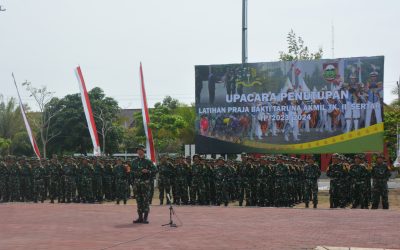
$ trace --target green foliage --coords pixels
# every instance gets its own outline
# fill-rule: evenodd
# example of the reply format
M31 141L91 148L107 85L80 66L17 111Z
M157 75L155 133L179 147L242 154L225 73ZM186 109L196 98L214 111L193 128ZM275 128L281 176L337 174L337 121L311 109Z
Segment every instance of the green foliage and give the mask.
M155 146L158 153L173 152L181 151L181 145L195 142L194 141L194 128L195 114L194 107L190 107L169 96L166 96L163 101L155 104L153 109L149 109L150 121L149 126L152 130ZM142 114L139 112L134 115L135 124L134 137L137 142L145 142L145 134L142 121Z
M0 155L2 155L3 156L8 154L10 146L11 146L11 140L9 139L5 139L0 137Z
M54 153L77 152L82 154L86 154L92 151L93 147L88 129L80 95L78 94L72 94L66 96L58 101L57 106L61 107L61 111L53 121L52 129L59 131L59 135L50 143L49 152ZM106 136L106 153L111 153L119 151L119 145L123 137L123 131L119 124L116 121L119 111L118 102L112 98L106 96L101 88L94 88L88 92L89 97L93 111L101 145L103 144L102 133L103 126L107 131Z
M287 36L288 48L288 52L279 51L279 55L280 53L279 59L282 61L287 61L308 60L312 60L321 59L323 55L323 51L320 47L317 52L313 53L310 53L308 48L309 47L304 44L304 40L299 35L298 37L292 29L288 34Z
M16 155L34 156L34 152L32 148L31 144L29 140L29 137L26 131L21 131L19 132L18 132L13 136L11 146L11 154Z
M389 151L389 152L391 159L396 159L397 133L398 133L397 129L397 125L400 125L400 104L398 100L397 100L390 105L385 107L384 114L384 120L385 124L384 129L384 139L387 144Z

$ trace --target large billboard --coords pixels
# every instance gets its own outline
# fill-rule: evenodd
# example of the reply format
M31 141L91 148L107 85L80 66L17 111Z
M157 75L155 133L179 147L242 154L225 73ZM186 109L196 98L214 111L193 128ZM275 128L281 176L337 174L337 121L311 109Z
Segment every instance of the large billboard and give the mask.
M383 151L383 86L384 56L366 57L278 62L195 66L196 128L196 153L238 153L242 152L263 153L349 153Z

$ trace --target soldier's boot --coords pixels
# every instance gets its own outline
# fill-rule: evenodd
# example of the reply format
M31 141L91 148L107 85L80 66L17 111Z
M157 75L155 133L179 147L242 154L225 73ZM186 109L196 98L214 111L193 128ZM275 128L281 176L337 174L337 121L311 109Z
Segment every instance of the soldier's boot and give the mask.
M228 202L224 202L224 206L228 206Z
M243 202L241 201L239 201L239 206L242 206L243 204Z
M160 199L160 205L163 205L163 199ZM167 201L167 203L168 203L168 202Z
M41 202L42 203L44 203L44 197L42 197Z
M133 223L142 223L143 221L143 214L138 212L138 219L134 220Z
M125 198L123 201L124 205L128 204L127 203L127 200Z
M317 203L314 203L313 206L313 208L317 208Z
M50 203L54 203L54 199L51 199Z
M34 203L37 203L38 202L36 198L34 199Z
M146 212L144 213L143 222L141 223L148 224L149 224L148 217L148 212Z
M307 203L309 202L305 203L305 208L309 208L309 203Z
M118 199L116 203L118 206L120 204L120 200Z

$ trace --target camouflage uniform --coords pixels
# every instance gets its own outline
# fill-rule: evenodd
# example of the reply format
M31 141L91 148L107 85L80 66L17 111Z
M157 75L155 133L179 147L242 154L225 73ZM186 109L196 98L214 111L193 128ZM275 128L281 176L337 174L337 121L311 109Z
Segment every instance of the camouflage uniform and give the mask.
M144 158L139 158L132 161L132 170L135 177L136 198L137 204L137 211L139 216L139 220L141 217L146 223L148 214L150 210L150 199L152 199L151 194L151 177L152 179L157 170L151 160Z
M158 181L159 195L160 205L164 204L163 203L164 197L164 193L169 195L172 199L171 194L171 187L172 183L171 182L174 169L173 168L172 164L166 160L164 161L166 162L161 162L158 166L158 174L159 172ZM170 204L170 202L167 198L167 204Z
M382 208L385 209L389 209L388 194L388 187L387 182L391 174L386 164L382 163L383 164L376 163L372 169L371 175L373 180L372 193L372 209L377 209L381 198L382 202Z
M344 208L346 205L346 192L349 192L345 188L346 183L345 183L347 175L346 168L340 163L332 163L328 168L327 172L327 176L331 179L330 182L330 191L329 189L330 197L330 208L335 208L339 207ZM333 156L336 157L338 156Z
M60 180L61 166L57 161L53 160L52 161L48 167L49 177L50 175L49 184L49 194L51 202L52 203L54 203L54 200L58 198L59 198L59 184Z
M114 182L114 172L112 164L109 162L108 161L105 165L104 170L103 181L103 185L105 197L106 200L114 200L114 194L113 190Z
M130 174L130 170L125 166L120 163L115 166L113 170L115 181L116 190L115 194L117 202L118 205L122 199L124 203L125 204L126 204L128 196L128 192L127 191L129 183L128 184Z
M179 205L182 204L188 204L188 181L189 169L188 165L184 162L183 161L178 163L175 166L175 180L174 191L175 189L174 196L174 203Z
M321 171L318 165L314 164L307 164L304 168L304 201L307 208L309 205L309 203L312 197L314 208L316 208L318 203L318 179L321 175Z
M9 167L9 188L10 200L11 202L16 201L20 201L21 196L20 193L20 181L21 169L18 163L14 162L12 162Z
M35 203L39 200L43 203L46 197L46 192L45 187L44 180L46 173L46 169L42 166L38 164L34 166L32 170L33 180L33 200Z
M63 166L63 172L65 176L65 192L64 196L66 200L66 202L70 203L72 201L76 201L76 179L78 174L78 170L77 166L73 163L69 162Z
M365 166L366 165L354 163L350 167L349 174L352 180L352 192L351 190L352 198L352 208L357 208L360 204L362 209L368 208L368 200L367 196L368 196L367 190L368 192L366 181L367 176L369 176L369 173Z
M8 189L9 174L9 170L5 162L1 161L0 162L0 201L7 202L9 198Z
M93 191L93 182L94 170L93 166L89 164L84 162L81 166L80 178L81 192L81 196L82 200L84 203L89 202L93 203L94 202Z
M276 207L289 206L288 181L289 183L289 167L285 164L282 162L280 162L275 165L274 173L275 179L275 203Z
M21 166L20 185L20 194L22 198L23 201L27 201L32 200L32 194L33 186L32 184L33 180L32 173L32 169L30 165L26 162L24 161L19 165Z
M104 166L99 162L97 162L94 167L93 189L94 196L97 201L101 203L103 200L104 193L103 192L103 184Z
M199 162L197 163L193 163L191 167L191 176L190 197L190 201L192 205L199 204L203 205L205 203L205 199L204 195L205 191L205 182L204 184L205 169L203 165Z
M264 159L262 159L260 165L257 169L257 175L256 173L257 179L257 205L262 206L266 206L269 204L268 191L268 178L269 180L271 174L271 170Z
M228 205L229 199L229 178L230 172L229 168L225 163L223 158L220 158L214 171L215 180L216 196L216 205L219 205L218 206L222 203L226 206Z

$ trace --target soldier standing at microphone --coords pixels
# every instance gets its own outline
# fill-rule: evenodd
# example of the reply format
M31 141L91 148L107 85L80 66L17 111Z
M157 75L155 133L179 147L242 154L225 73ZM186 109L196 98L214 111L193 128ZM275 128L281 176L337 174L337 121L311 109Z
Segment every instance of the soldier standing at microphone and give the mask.
M137 210L138 214L138 218L132 222L137 223L141 223L148 224L148 215L150 210L149 206L151 197L151 191L152 179L154 174L157 170L151 160L147 159L146 160L144 146L140 144L137 148L138 157L132 161L132 169L135 180L134 184L136 189Z

